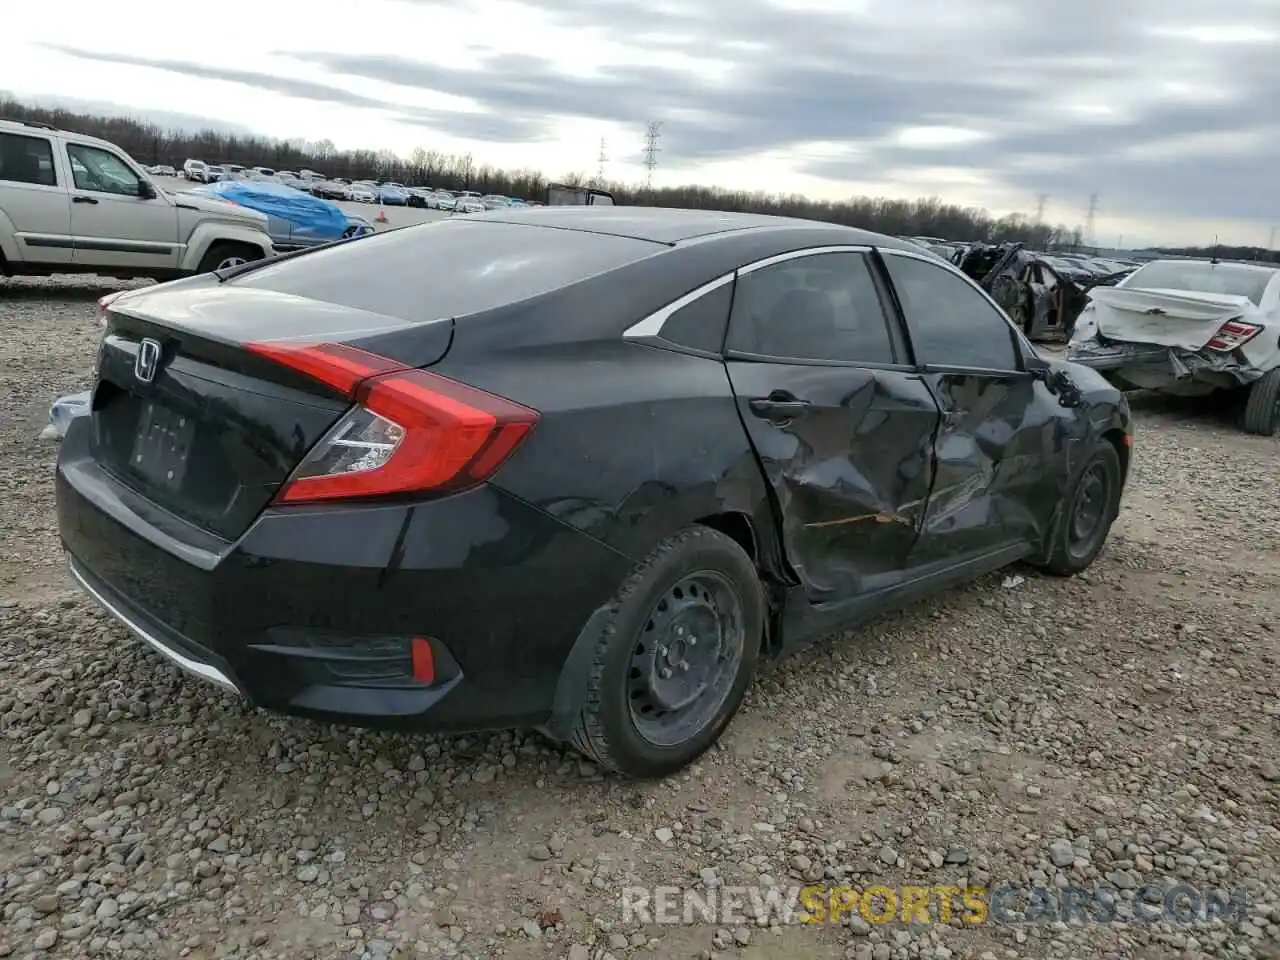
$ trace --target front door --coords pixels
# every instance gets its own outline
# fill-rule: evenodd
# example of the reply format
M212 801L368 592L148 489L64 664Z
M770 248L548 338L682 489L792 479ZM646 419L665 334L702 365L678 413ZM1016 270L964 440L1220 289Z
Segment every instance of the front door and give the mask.
M1064 441L1064 413L1040 382L1023 369L1021 346L1007 317L971 283L951 270L915 254L885 249L881 253L905 318L915 358L942 413L935 442L936 472L921 535L912 553L912 565L961 560L1013 546L1037 542L1052 514L1061 481L1043 466Z
M932 445L940 413L928 385L907 364L902 337L889 319L887 291L870 269L866 250L842 247L825 252L808 252L739 271L726 347L727 366L741 416L773 492L788 559L812 604L838 602L898 581L922 526L932 477Z
M168 270L178 267L182 247L178 242L178 220L176 208L162 195L148 198L140 195L142 177L123 159L107 149L72 143L66 146L73 180L71 203L71 228L75 244L73 263L89 267L123 267Z

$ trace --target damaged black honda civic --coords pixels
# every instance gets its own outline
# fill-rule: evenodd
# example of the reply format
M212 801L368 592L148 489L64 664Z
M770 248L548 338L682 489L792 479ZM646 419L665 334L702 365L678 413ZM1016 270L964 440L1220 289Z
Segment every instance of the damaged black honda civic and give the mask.
M699 757L729 725L760 661L1017 561L1069 576L1093 563L1117 514L1132 452L1131 418L1122 394L1092 370L1041 356L986 294L954 267L904 241L837 225L745 214L615 207L499 211L413 227L126 293L108 304L90 410L70 425L59 455L56 488L61 537L76 581L147 644L182 669L264 707L329 721L426 731L535 727L628 777L663 777Z

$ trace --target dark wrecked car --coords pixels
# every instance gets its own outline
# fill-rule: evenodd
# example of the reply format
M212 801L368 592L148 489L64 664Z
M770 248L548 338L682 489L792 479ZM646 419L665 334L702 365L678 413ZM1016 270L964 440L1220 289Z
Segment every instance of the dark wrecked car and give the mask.
M1069 358L1099 371L1118 386L1188 397L1230 394L1243 400L1243 428L1248 432L1269 437L1280 431L1280 267L1265 264L1186 260L1156 260L1142 266L1113 286L1097 286L1090 291L1088 307L1079 316L1068 350Z
M1051 258L1028 251L1019 243L993 245L977 244L957 255L956 262L964 273L976 282L995 299L1027 337L1033 340L1063 340L1069 337L1076 318L1087 302L1086 293L1095 281L1073 271L1065 270Z
M907 243L838 225L705 211L551 206L535 212L504 210L380 234L257 266L131 292L110 303L90 414L71 420L60 454L56 482L60 530L75 578L146 643L184 669L262 706L333 720L434 731L529 725L572 743L606 767L635 776L660 776L684 766L715 742L738 708L758 664L838 629L1020 560L1069 576L1095 560L1116 514L1130 459L1130 419L1123 395L1093 371L1042 358L990 299L953 267Z

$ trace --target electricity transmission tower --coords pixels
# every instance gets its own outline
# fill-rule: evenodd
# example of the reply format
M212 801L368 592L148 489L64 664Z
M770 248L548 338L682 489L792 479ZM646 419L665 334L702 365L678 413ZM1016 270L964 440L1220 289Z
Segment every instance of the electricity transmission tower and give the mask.
M1084 242L1086 246L1093 246L1094 242L1096 223L1096 219L1099 201L1099 194L1095 193L1090 196L1084 227Z
M1034 220L1035 225L1039 226L1043 223L1048 197L1046 193L1042 193L1037 196L1036 210Z
M1277 231L1277 228L1273 226L1270 231L1267 247L1268 251L1274 252L1276 248L1275 244Z
M605 166L608 160L607 152L606 148L607 146L605 138L601 138L599 146L599 151L597 159L597 173L596 178L597 186L603 186L605 177Z
M646 182L646 189L652 190L653 175L657 165L657 156L661 149L659 145L662 132L663 121L651 121L647 124L644 139L644 163L647 171Z

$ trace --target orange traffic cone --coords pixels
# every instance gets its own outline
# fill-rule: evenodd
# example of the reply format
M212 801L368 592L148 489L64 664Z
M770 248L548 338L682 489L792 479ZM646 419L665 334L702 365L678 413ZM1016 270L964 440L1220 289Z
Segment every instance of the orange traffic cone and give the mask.
M390 223L386 215L384 207L380 204L379 208L379 212L375 220L375 222L382 224Z

